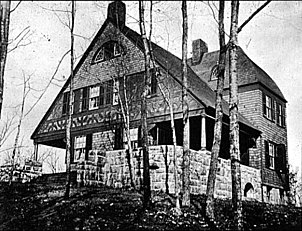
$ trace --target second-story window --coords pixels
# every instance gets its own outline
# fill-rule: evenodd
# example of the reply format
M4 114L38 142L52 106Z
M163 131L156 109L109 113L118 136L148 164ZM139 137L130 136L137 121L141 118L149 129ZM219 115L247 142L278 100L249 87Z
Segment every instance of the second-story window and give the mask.
M63 101L62 114L64 115L68 115L69 109L69 92L65 92L63 95Z
M102 84L101 83L100 90L100 106L107 105L112 103L113 91L113 81L111 80Z
M268 97L270 96L265 96L265 114L268 119L272 119L272 98Z
M277 124L282 127L285 127L285 110L283 106L282 105L282 104L277 103L277 108L276 106L277 114Z
M267 141L265 141L265 163L266 167L271 169L275 169L275 157L276 147L274 143Z
M273 100L270 96L263 94L263 115L268 119L274 121L276 120L275 115L275 102L276 104L275 100Z
M90 87L89 96L89 110L96 109L99 107L99 101L100 91L100 87L98 86L92 86L94 87Z

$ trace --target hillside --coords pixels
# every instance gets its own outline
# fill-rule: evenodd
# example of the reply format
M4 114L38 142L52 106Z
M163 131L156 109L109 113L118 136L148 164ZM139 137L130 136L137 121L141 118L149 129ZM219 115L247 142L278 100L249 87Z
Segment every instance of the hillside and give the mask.
M64 200L64 190L63 186L43 186L39 184L19 184L10 189L7 185L2 184L0 191L0 230L214 230L206 222L201 213L201 209L205 198L201 196L192 196L192 207L183 210L182 215L178 216L174 213L172 202L173 198L163 193L152 196L154 204L150 210L143 210L141 200L142 195L134 190L130 190L114 189L105 187L91 188L87 187L77 188L72 188L71 192L71 196L69 200ZM298 230L301 226L301 209L296 208L280 207L276 208L273 206L259 207L258 203L244 203L245 230L282 230ZM232 224L231 205L230 201L218 200L216 207L216 212L218 219L216 226L220 230L231 229Z

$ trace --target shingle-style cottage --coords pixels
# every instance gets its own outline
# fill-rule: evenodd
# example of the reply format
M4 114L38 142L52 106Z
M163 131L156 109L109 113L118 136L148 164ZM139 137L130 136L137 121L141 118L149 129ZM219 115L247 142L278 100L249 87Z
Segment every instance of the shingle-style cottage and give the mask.
M129 104L131 141L134 151L131 159L134 178L136 185L141 184L142 163L140 149L140 96L142 87L144 67L143 43L140 35L125 25L126 5L118 0L109 4L107 18L74 70L73 90L74 88L72 123L72 165L78 176L77 183L102 183L118 187L129 185L129 173L124 126L121 105L126 99ZM275 82L239 48L238 55L240 148L242 168L242 191L244 199L253 199L266 202L285 203L288 189L287 172L287 153L286 100ZM152 189L174 192L172 151L173 151L169 108L159 88L161 87L172 104L175 120L177 139L176 151L180 160L182 140L182 118L181 97L182 83L180 59L152 42L155 64L161 74L158 78L152 77L151 92L148 98L148 124L151 143L150 149L151 183ZM215 97L216 81L211 73L218 60L219 51L209 52L206 43L197 39L193 43L193 57L188 60L189 112L191 163L191 193L205 193L213 135L215 111ZM31 136L35 143L65 149L65 126L67 118L69 93L70 77ZM216 185L216 196L231 197L228 125L228 69L226 75L223 108L224 114L223 123L222 140ZM182 168L178 167L179 174Z

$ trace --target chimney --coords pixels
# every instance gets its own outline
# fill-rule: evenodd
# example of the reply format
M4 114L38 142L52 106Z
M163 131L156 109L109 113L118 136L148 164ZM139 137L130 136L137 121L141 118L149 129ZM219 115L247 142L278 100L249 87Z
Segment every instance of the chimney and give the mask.
M202 40L201 39L197 39L192 42L192 54L193 52L192 61L192 65L196 65L200 63L202 59L203 55L203 54L208 52L208 47L206 43Z
M112 2L108 5L107 19L109 20L120 29L122 29L125 25L126 5L121 1L116 0Z

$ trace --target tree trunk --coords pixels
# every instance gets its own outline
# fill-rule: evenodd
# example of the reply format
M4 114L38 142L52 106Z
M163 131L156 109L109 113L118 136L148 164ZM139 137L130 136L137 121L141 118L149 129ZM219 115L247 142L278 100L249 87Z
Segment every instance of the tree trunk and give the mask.
M0 40L1 45L0 54L0 119L1 117L2 107L3 101L4 81L4 73L6 61L9 32L10 14L10 9L11 1L1 1L0 4L1 7L0 12Z
M144 208L149 208L151 204L151 193L150 180L149 157L148 132L147 123L147 96L150 91L151 80L150 71L150 52L146 36L145 24L144 19L144 9L143 2L139 0L139 18L140 30L144 45L145 70L144 77L144 87L141 98L141 113L142 139L143 161L143 189L144 193L143 200L143 204Z
M183 175L182 173L183 179L183 191L182 206L190 206L190 160L189 139L189 117L188 119L189 112L189 108L187 92L188 85L187 80L187 45L188 29L187 10L187 6L186 1L182 1L183 28L182 47L182 78L183 82L182 99L183 121Z
M72 150L71 143L71 130L72 124L73 94L73 80L74 74L73 76L74 58L74 32L73 34L74 27L75 7L75 3L76 2L72 1L71 22L70 32L71 40L71 44L70 69L71 73L70 78L70 86L69 103L68 118L66 124L66 175L67 173L66 180L66 185L65 198L69 198L70 191L71 175L70 177L71 169L71 148Z
M21 127L24 115L24 111L25 101L27 95L26 88L27 81L26 80L24 75L24 77L23 94L22 99L20 115L17 128L17 131L14 144L12 155L12 168L10 174L9 181L9 185L13 184L12 183L13 175L13 173L15 169L15 158L18 147L19 137L20 137Z
M239 1L232 1L231 8L231 21L230 42L229 61L230 59L229 67L230 89L229 102L230 130L230 150L231 166L232 188L232 202L234 211L235 227L236 230L243 230L242 209L241 177L240 164L239 135L238 112L238 95L237 72L237 48L238 42L237 35L238 19L239 5Z
M211 153L211 159L209 172L207 184L207 191L206 196L207 194L206 207L206 214L210 219L214 219L214 198L215 184L217 168L217 163L220 150L221 137L222 129L222 121L223 117L222 104L224 84L225 74L226 52L225 39L224 24L223 19L224 21L224 1L220 0L219 9L219 39L220 45L219 62L218 66L214 67L212 74L217 74L217 82L216 101L215 110L216 116L214 128L214 139L212 148Z
M118 92L119 102L120 104L123 117L125 130L126 135L127 143L128 148L127 159L129 170L130 179L131 187L133 187L135 190L135 186L133 178L132 167L132 151L133 149L131 144L130 133L130 114L128 101L126 85L126 75L124 75L123 78L123 91L125 102L123 103L120 95Z

